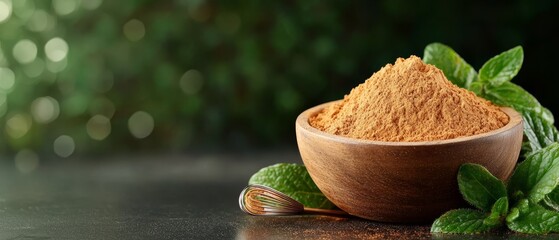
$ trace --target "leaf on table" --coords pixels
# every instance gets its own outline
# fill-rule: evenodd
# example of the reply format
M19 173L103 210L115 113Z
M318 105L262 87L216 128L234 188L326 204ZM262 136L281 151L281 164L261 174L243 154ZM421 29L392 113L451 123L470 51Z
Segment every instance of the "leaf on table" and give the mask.
M483 82L487 82L495 86L499 86L505 82L510 81L513 77L517 75L522 65L524 57L523 50L521 46L517 46L494 57L487 61L481 68L479 72L479 80Z
M526 209L518 208L514 208L519 210L513 211L518 215L514 218L511 218L511 221L507 221L507 225L511 230L522 233L535 234L542 234L554 232L559 232L559 212L554 211L546 209L538 204L533 203L528 201L524 201L528 203L528 207Z
M456 209L454 210L450 210L434 221L431 228L431 232L436 233L466 233L468 234L485 232L490 230L494 228L494 226L484 224L487 214L482 212L478 210L470 209Z
M518 165L509 182L508 189L509 194L515 193L519 191L523 193L528 199L534 203L537 203L556 188L559 180L559 143L553 143L547 147L532 153L521 163Z
M499 179L495 177L483 166L476 164L467 163L462 165L459 169L457 178L460 191L466 201L479 209L486 211L490 211L494 203L499 199L507 196L506 188L503 182Z
M470 84L475 80L477 76L477 72L463 59L451 48L443 44L439 43L434 43L427 45L424 51L423 62L434 65L438 68L442 70L447 78L453 83L458 86L464 88L469 88Z
M300 164L279 163L262 169L253 175L249 180L249 184L258 184L270 187L283 193L298 201L307 207L327 209L332 209L336 206L328 200L325 196L318 188L311 178L305 166Z

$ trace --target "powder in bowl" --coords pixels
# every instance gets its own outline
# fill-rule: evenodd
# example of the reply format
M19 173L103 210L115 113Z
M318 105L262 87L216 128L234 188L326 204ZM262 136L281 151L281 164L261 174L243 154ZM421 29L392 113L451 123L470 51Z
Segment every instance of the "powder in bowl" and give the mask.
M309 125L326 132L352 138L391 142L415 142L451 139L463 136L469 136L483 133L503 127L509 122L508 116L492 103L477 96L472 92L455 86L446 78L441 70L432 65L426 64L419 58L414 55L406 59L398 58L394 65L388 64L372 75L368 80L356 87L337 104L332 105L313 116L309 120Z

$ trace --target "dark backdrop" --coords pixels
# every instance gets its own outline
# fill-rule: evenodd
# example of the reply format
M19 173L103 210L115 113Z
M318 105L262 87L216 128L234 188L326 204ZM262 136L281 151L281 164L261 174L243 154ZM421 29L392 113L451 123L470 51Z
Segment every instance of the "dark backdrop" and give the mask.
M375 1L242 1L180 0L170 1L138 0L26 1L12 0L9 17L0 22L0 67L4 68L2 79L14 78L14 85L0 91L1 117L0 150L6 155L25 151L53 157L133 151L194 151L241 150L295 146L294 120L302 110L323 102L338 99L385 64L413 54L421 56L425 45L437 41L452 47L477 69L490 57L521 44L525 52L524 66L514 81L528 90L553 112L559 113L559 103L556 99L557 42L559 1L405 1L397 0ZM46 50L44 45L54 38L64 39L69 49L63 59L49 57L48 53L63 47ZM36 47L36 57L28 43L21 45L17 54L14 47L23 40L30 40Z

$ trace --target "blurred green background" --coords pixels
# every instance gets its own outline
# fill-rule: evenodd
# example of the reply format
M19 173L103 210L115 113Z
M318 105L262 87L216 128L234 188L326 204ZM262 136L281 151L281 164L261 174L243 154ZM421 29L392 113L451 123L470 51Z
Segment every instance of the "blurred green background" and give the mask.
M241 151L295 146L294 120L302 110L323 102L338 99L385 64L413 54L421 56L425 45L437 41L451 46L477 69L489 58L516 45L523 45L526 56L523 68L515 81L535 95L545 106L559 113L559 102L555 100L556 64L559 23L557 16L559 1L497 1L474 3L470 1L288 1L120 0L0 0L0 151L3 159L32 162L59 158L133 152Z

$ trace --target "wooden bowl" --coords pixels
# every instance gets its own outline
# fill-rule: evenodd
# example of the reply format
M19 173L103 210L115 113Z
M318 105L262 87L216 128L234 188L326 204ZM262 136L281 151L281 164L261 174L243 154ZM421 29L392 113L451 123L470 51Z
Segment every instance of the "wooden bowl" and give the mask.
M519 113L509 108L501 108L510 118L509 124L499 129L477 135L446 140L423 142L386 142L355 139L327 133L312 127L308 122L308 118L334 102L329 102L309 109L300 114L296 121L296 133L299 150L304 163L313 180L328 199L341 209L352 215L381 222L414 223L432 221L448 210L464 206L464 201L458 190L457 173L461 163L475 163L483 165L494 175L503 180L509 179L519 156L523 134L522 118Z

